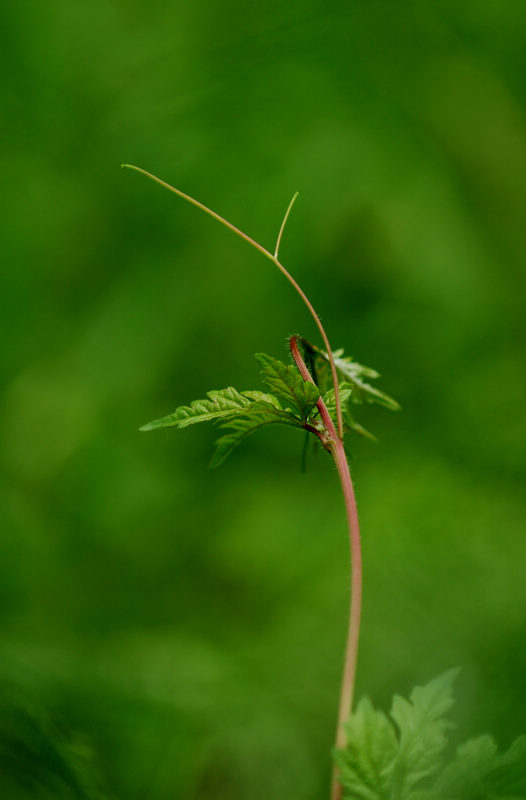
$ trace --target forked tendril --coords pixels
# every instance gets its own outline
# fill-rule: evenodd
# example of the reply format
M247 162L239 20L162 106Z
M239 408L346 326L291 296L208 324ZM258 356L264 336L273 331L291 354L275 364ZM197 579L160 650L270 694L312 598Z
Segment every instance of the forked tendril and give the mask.
M326 349L330 364L332 380L334 388L338 438L343 439L344 428L337 372L329 340L319 317L308 297L298 283L278 259L279 249L284 228L297 196L297 192L290 202L281 225L274 254L224 218L194 198L169 184L148 171L131 164L121 164L123 168L130 169L142 174L206 213L228 228L274 263L300 296L312 317L319 331Z

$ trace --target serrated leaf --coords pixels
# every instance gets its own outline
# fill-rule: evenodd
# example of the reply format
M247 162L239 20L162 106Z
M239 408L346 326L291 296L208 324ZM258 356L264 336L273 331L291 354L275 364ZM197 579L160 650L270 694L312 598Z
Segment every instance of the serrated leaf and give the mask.
M241 393L246 397L254 401L265 403L272 406L278 410L282 410L282 407L278 399L273 395L259 391L253 390L247 391Z
M175 427L180 429L196 423L219 420L227 418L238 413L251 405L251 399L231 387L221 390L212 390L207 393L207 398L193 401L189 406L180 406L171 414L143 425L139 430L146 431L168 427Z
M421 780L434 774L441 765L441 755L447 743L445 733L451 724L443 717L453 704L452 684L458 672L457 668L449 671L422 687L416 687L411 694L409 701L399 696L394 697L390 716L399 728L400 746L393 772L393 785L396 797L402 798L408 796L411 789Z
M451 684L459 670L451 670L423 687L414 688L409 701L398 696L394 698L390 717L396 724L398 731L386 715L375 710L368 700L362 700L346 725L347 746L335 754L335 760L340 769L340 780L344 789L346 800L418 800L433 800L434 796L423 792L414 792L414 787L424 779L430 777L440 768L442 752L446 742L444 733L450 725L443 716L453 703Z
M483 736L466 743L458 748L455 759L445 768L433 787L434 795L438 800L505 800L524 800L526 796L526 736L519 737L505 754L498 755L496 742L489 736Z
M286 408L289 407L296 411L302 420L306 421L320 395L320 391L313 383L303 380L296 367L291 365L287 365L280 361L263 353L257 353L256 357L262 366L261 374L264 382L275 396L283 402Z
M215 450L210 463L210 467L215 468L221 465L236 447L240 444L251 434L262 427L272 424L283 424L295 427L303 427L301 421L295 416L283 410L278 409L271 405L266 407L261 403L255 403L253 407L242 416L238 416L221 425L227 432L216 441Z
M336 411L335 392L332 386L323 396L323 400L328 411L334 422L336 422ZM345 408L351 397L353 390L353 388L351 384L347 382L341 382L339 386L340 399L342 408Z
M393 725L385 715L374 710L369 701L361 701L346 726L348 742L344 749L335 753L335 759L340 771L339 777L343 787L345 800L526 800L526 736L519 737L505 753L499 754L494 740L489 736L482 736L459 747L455 757L447 766L442 767L442 756L446 741L445 734L450 725L445 716L453 702L451 686L458 670L451 670L425 686L415 688L408 701L398 696L394 698L391 715L398 729L397 734Z
M357 363L351 356L344 356L344 349L333 350L333 356L340 383L349 383L354 389L351 401L355 403L367 402L380 404L392 410L399 410L400 406L393 398L369 384L366 379L376 379L381 376L376 370ZM329 358L326 352L302 339L306 357L316 382L323 390L330 378Z
M353 431L363 437L376 442L377 438L364 427L355 421L350 411L349 402L352 398L353 390L353 386L345 381L339 384L340 395L344 421L344 427L345 431ZM336 427L337 425L337 420L334 388L330 388L323 396L324 403Z
M349 356L345 357L342 355L334 358L337 371L341 375L357 389L353 396L353 401L358 402L363 401L372 403L375 402L383 406L392 410L399 410L400 406L395 400L385 393L372 386L363 379L368 378L376 379L380 377L379 373L372 369L364 366L355 361Z
M363 426L356 422L348 412L345 416L345 422L349 429L353 431L359 435L372 441L376 442L379 440L374 435Z
M180 406L173 413L142 426L141 430L146 431L167 427L182 428L201 422L219 422L227 432L216 441L216 448L210 464L215 468L251 433L264 426L275 423L304 428L309 415L319 396L319 392L316 386L303 380L295 367L289 366L265 354L258 354L257 357L263 367L262 376L269 387L276 387L277 395L256 390L238 391L231 386L226 389L210 391L205 399L195 400L190 405ZM317 425L315 420L309 429L313 432ZM284 402L285 407L280 403L280 398Z
M345 800L386 800L390 797L391 775L398 748L395 732L392 724L384 713L375 710L368 699L364 698L360 702L346 725L347 744L345 750L337 751L335 759L340 771L340 780L343 786Z

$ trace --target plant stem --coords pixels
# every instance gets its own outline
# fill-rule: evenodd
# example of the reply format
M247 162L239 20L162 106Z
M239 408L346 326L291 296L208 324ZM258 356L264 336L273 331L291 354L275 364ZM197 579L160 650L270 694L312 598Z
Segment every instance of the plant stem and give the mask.
M336 748L341 749L346 746L346 737L344 725L351 713L352 709L359 641L362 598L362 565L361 542L356 500L349 468L342 440L338 438L332 441L331 450L338 472L342 488L346 510L350 542L351 560L351 582L349 623L340 697L336 741ZM331 800L340 800L342 789L335 766L333 772Z
M142 174L208 214L248 243L275 264L303 300L319 331L329 360L334 391L337 425L335 426L321 397L317 400L317 406L328 435L321 435L317 429L311 431L321 438L324 447L331 452L337 468L345 503L350 540L351 560L351 585L349 625L340 699L336 740L336 748L345 747L346 739L344 725L351 713L355 681L361 614L362 572L361 543L356 502L352 481L343 443L344 428L338 377L332 349L328 337L317 313L304 291L278 259L279 249L284 228L297 195L293 196L282 222L273 254L227 220L200 202L142 168L127 163L121 166ZM290 338L290 349L295 362L304 379L316 385L297 347L297 336ZM340 800L342 789L335 769L332 778L331 800Z
M331 452L337 468L345 504L349 534L351 558L351 584L349 622L340 697L336 738L336 748L341 749L347 744L344 726L351 713L352 708L358 651L361 615L362 595L362 561L360 532L356 500L349 467L342 439L338 436L334 425L321 396L317 402L317 406L328 433L327 449ZM292 356L304 380L308 381L316 385L299 351L297 343L298 337L292 336L289 341ZM334 767L331 790L331 800L340 800L342 791L336 768Z
M343 421L338 383L337 373L331 346L324 328L318 315L304 291L293 277L277 258L282 232L293 204L297 195L294 196L288 208L279 233L275 254L272 253L227 220L197 200L159 178L153 174L139 167L129 164L121 164L123 168L130 169L144 175L206 213L228 228L274 263L300 296L310 313L320 333L326 349L330 364L332 379L334 387L338 434L339 439L343 438Z

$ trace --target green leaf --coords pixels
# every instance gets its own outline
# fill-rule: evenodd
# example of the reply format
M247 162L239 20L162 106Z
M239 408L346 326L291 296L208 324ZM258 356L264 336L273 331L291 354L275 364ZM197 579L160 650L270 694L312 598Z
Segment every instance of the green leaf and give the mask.
M267 384L276 385L281 397L287 403L287 407L283 408L278 397L272 394L254 390L240 392L232 387L222 390L215 390L207 393L207 398L193 401L190 405L178 407L173 413L142 426L141 430L146 431L167 427L184 428L190 425L202 422L219 422L226 432L216 441L215 451L211 460L211 467L218 467L236 447L249 435L264 426L275 423L304 428L307 417L319 395L317 388L311 384L304 382L294 367L289 367L265 354L258 354L258 358L264 367L264 374Z
M250 398L240 393L231 386L223 390L212 390L207 393L207 399L193 401L190 406L180 406L171 414L143 425L139 430L146 431L168 427L175 427L180 429L196 423L224 419L240 413L254 402Z
M526 796L526 736L519 737L505 754L498 755L496 742L489 736L483 736L466 743L458 748L455 759L445 768L433 787L433 796L440 800L499 800L506 798L510 800L524 800Z
M256 403L242 416L238 416L221 425L227 432L216 441L215 448L210 464L212 468L218 468L233 451L241 443L251 434L262 427L272 424L283 424L298 427L303 427L302 422L294 415L286 411L278 409L272 404L268 403L266 408L262 403Z
M360 403L364 402L377 403L392 410L399 410L400 406L393 398L369 384L366 379L374 380L380 377L378 371L355 362L351 356L344 356L344 349L339 349L332 352L341 387L345 383L350 384L353 389L352 398L352 403ZM305 352L306 359L316 382L323 390L330 378L329 358L326 352L303 339L301 339Z
M345 431L353 431L364 437L373 441L377 441L376 437L360 424L355 421L350 411L349 405L353 391L353 386L345 381L339 384L341 404L343 410L344 424ZM334 388L330 388L323 396L323 400L336 427L337 425L337 420Z
M253 390L247 391L242 392L244 396L252 400L260 402L265 403L272 406L278 410L282 410L282 407L278 399L273 395L265 393L260 391Z
M383 406L392 410L399 410L400 406L395 400L385 393L372 386L363 379L367 378L376 379L380 377L379 373L372 369L364 366L353 360L351 356L343 357L343 350L334 352L336 369L341 376L352 385L354 386L356 390L353 396L354 403L363 401L371 403L375 402Z
M452 670L422 687L414 688L409 701L397 696L393 700L391 716L398 729L398 734L393 724L384 713L375 711L368 700L361 701L346 725L347 743L345 748L334 755L340 770L340 778L347 800L416 800L417 795L413 790L418 783L434 774L440 768L442 751L446 743L445 732L450 725L443 716L453 703L451 685L458 671Z
M446 743L446 732L450 725L445 715L453 703L451 685L459 670L451 670L425 686L414 688L409 701L395 695L390 716L398 728L381 712L375 711L368 700L362 700L346 725L347 743L345 748L334 754L346 800L526 800L526 736L520 736L504 754L498 754L496 742L488 735L470 741L458 748L455 758L446 766L442 767L442 756Z
M336 405L334 388L331 387L323 396L323 400L330 415L334 422L336 423ZM339 384L340 399L342 408L344 408L350 400L353 390L353 388L351 384L347 382L343 382Z
M302 421L306 421L320 395L319 389L312 383L304 380L295 366L288 365L263 353L257 353L256 357L262 366L261 374L264 382L278 399L282 401L288 407L297 412Z
M345 415L345 422L347 427L359 435L372 441L376 442L379 440L374 435L363 426L356 422L348 411Z
M459 670L455 669L449 671L422 687L416 687L411 694L409 701L399 696L394 697L390 715L398 727L400 743L399 750L393 772L393 785L397 797L407 797L411 789L421 780L434 774L440 766L442 753L447 743L445 733L451 724L443 717L453 704L452 684Z
M368 699L364 698L360 702L346 725L347 745L345 749L336 752L335 759L340 771L340 779L344 789L344 798L359 798L359 800L387 800L390 796L391 779L393 764L398 748L398 744L393 726L385 714L375 710Z

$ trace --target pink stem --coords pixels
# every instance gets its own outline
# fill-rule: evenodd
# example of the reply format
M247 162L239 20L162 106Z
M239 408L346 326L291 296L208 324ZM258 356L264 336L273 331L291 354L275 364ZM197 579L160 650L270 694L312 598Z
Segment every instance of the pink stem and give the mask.
M345 723L351 714L356 673L360 629L362 594L362 561L360 531L356 500L348 463L342 439L338 435L333 422L321 397L317 400L317 406L328 433L327 449L331 452L337 468L344 497L350 541L351 561L351 583L349 623L340 698L336 739L336 747L341 750L346 744ZM298 349L297 336L292 336L289 341L292 356L304 380L316 385ZM331 800L341 800L342 788L335 768L332 775Z

